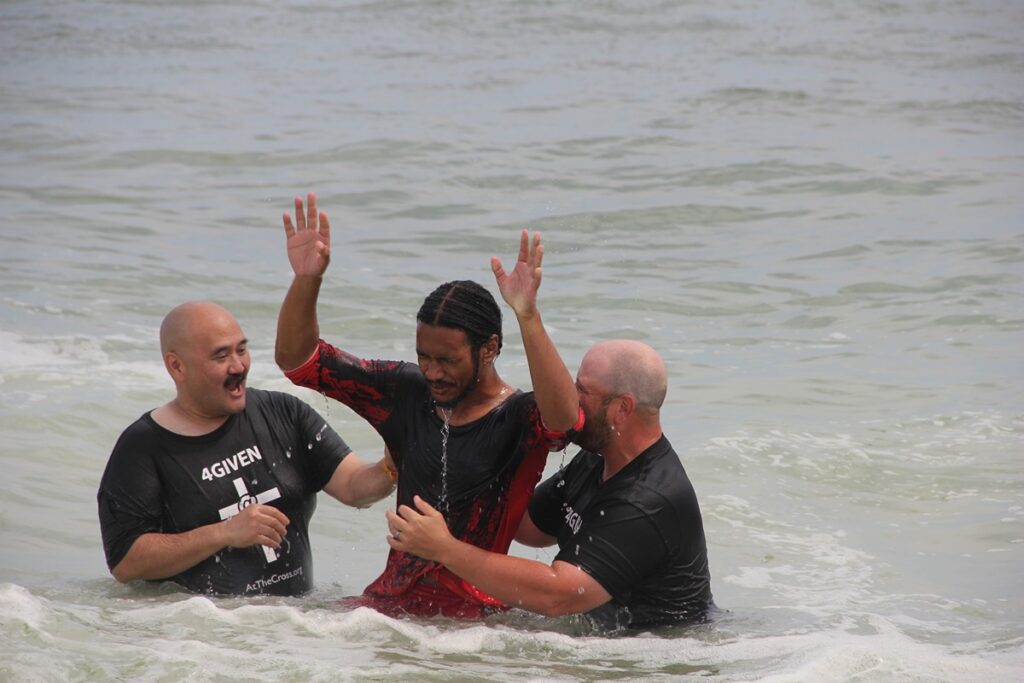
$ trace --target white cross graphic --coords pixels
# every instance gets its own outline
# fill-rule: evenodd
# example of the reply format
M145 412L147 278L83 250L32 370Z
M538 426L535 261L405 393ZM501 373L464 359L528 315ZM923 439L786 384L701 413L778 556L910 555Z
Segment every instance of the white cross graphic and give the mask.
M238 502L220 509L219 514L222 521L234 516L250 505L257 503L263 504L281 497L279 491L276 487L269 489L254 496L250 494L242 478L234 478L233 483L239 496ZM260 546L268 562L274 562L278 557L277 552L272 548L265 546Z

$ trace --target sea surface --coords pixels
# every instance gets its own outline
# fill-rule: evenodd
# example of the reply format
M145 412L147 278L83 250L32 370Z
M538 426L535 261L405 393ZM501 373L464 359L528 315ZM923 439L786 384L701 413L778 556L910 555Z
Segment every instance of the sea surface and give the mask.
M1024 4L1010 0L550 1L379 0L107 1L4 0L0 16L0 681L1020 681L1024 676ZM367 459L381 454L381 439L346 407L289 385L272 362L276 315L291 277L280 220L295 196L313 190L333 221L333 256L318 308L324 338L363 356L414 360L414 314L427 292L448 279L477 279L493 290L489 256L514 260L520 228L542 232L547 251L540 300L544 319L572 372L593 342L621 336L648 342L664 355L671 378L663 425L697 489L704 515L718 619L708 625L623 635L596 634L579 618L549 620L517 610L480 621L393 618L336 604L377 577L386 556L385 502L357 511L323 496L312 524L316 590L301 598L224 599L190 595L166 586L117 584L104 564L95 504L98 480L121 429L174 393L157 351L157 327L167 310L186 299L214 299L235 312L252 343L251 385L292 392L310 402ZM497 368L513 384L530 387L515 321L506 307L506 345ZM512 553L548 563L554 553L515 546ZM549 474L576 451L552 454Z

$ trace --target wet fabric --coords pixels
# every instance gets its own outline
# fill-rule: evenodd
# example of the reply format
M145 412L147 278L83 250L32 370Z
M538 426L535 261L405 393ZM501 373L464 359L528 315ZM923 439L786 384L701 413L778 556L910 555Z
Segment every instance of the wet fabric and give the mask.
M464 425L448 426L438 417L426 382L417 365L404 362L360 359L321 341L317 353L304 365L286 374L297 385L312 388L349 406L372 425L386 442L398 469L397 503L413 506L413 495L418 495L443 513L454 537L490 551L506 554L550 451L563 449L567 435L545 430L532 392L517 392L480 419ZM431 561L391 549L383 572L366 590L367 595L392 600L391 607L426 616L461 610L471 612L481 606L500 607L502 603ZM446 599L421 600L414 591L423 580L449 594Z
M307 404L288 394L247 389L245 411L231 416L221 427L207 435L192 437L175 434L158 425L148 412L127 428L117 441L103 475L97 497L103 542L109 568L116 567L142 533L179 533L229 518L252 503L264 503L281 509L291 520L280 549L260 547L226 548L170 579L193 591L207 593L296 595L313 587L312 559L308 526L316 506L316 493L322 489L350 449L341 437Z
M664 436L607 481L603 481L604 458L588 451L580 451L571 462L537 488L528 511L538 529L558 539L559 551L555 559L578 566L599 582L612 597L613 606L625 610L629 628L701 620L712 603L705 536L697 497L679 458ZM607 607L598 609L602 617L613 612Z

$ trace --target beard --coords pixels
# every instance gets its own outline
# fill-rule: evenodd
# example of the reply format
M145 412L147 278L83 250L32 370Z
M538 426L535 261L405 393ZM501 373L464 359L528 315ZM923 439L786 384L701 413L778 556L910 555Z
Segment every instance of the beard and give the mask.
M454 409L457 404L470 394L479 382L480 363L478 355L474 354L473 359L473 367L474 371L472 379L469 381L463 391L450 400L442 402L434 399L434 404L439 407L448 410Z
M610 426L604 415L604 411L597 411L593 414L588 414L584 412L584 429L572 438L572 442L584 449L593 453L599 453L607 446L611 439L611 431Z

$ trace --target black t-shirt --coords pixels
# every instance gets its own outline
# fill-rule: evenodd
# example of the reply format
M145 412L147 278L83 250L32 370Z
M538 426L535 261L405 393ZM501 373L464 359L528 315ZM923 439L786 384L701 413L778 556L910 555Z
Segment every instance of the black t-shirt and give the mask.
M616 606L628 609L627 624L633 628L703 619L712 602L705 538L697 497L681 463L665 436L606 481L602 481L603 458L588 451L580 451L568 465L537 487L528 512L538 529L557 538L559 551L555 559L579 566L603 586Z
M324 487L350 449L332 428L304 402L288 394L247 389L245 410L232 416L214 432L196 437L177 435L156 424L148 412L126 429L116 443L101 480L98 495L99 518L108 566L112 569L123 559L137 538L146 533L179 533L229 518L251 503L270 504L282 510L290 520L285 538L277 550L262 546L224 549L171 579L192 591L208 593L296 595L312 589L313 581L308 525L316 506L316 493Z
M397 502L414 507L413 496L418 495L444 514L454 537L491 551L507 552L531 494L542 473L549 452L566 446L566 435L545 430L532 392L517 392L486 415L468 424L447 427L437 416L428 386L418 366L403 361L363 360L321 341L318 352L304 365L286 374L296 384L315 389L347 405L370 423L384 439L399 470ZM384 573L366 590L375 595L400 596L428 571L443 573L438 579L464 599L489 598L431 561L391 550Z

